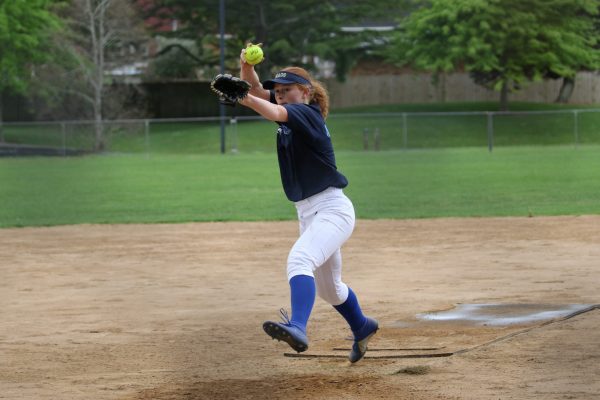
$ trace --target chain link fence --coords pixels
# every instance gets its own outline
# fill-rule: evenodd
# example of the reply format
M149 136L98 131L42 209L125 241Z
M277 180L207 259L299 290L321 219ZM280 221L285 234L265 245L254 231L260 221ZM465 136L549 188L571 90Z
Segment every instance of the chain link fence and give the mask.
M600 109L577 109L573 110L511 112L431 112L332 114L326 121L336 150L367 151L400 150L459 147L482 147L491 151L501 146L573 145L600 144ZM102 121L67 121L0 124L4 141L0 143L0 155L50 155L63 156L101 153L148 154L201 154L275 152L276 125L257 116L219 118L153 119Z

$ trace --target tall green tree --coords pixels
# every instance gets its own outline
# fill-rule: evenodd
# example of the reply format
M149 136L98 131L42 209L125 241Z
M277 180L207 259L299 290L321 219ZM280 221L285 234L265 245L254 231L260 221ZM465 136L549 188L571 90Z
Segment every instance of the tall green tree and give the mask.
M574 89L575 85L575 74L563 76L561 76L551 71L546 76L551 79L562 79L562 84L558 95L556 99L556 103L568 103ZM596 37L600 37L600 12L593 15L594 21L594 29ZM599 68L598 65L594 66L587 65L583 65L577 70L587 70L587 71ZM596 49L600 49L600 40L597 40L595 46Z
M402 29L386 51L388 58L398 64L408 64L416 68L432 71L436 74L464 69L469 72L476 83L500 92L501 109L508 109L508 91L519 89L526 82L540 80L549 75L556 77L573 77L579 69L595 69L599 66L600 54L595 46L599 39L598 31L594 29L594 18L598 13L600 0L462 0L458 1L430 0L421 8L410 15L401 22Z
M226 0L225 18L227 39L226 62L228 70L236 70L240 48L248 41L263 43L267 60L258 66L261 73L292 64L312 68L316 59L336 61L337 76L342 79L358 58L382 42L382 33L369 30L358 32L343 32L342 26L353 25L384 20L392 22L408 8L409 0L378 0L367 2L362 0L251 0L240 1ZM154 0L154 6L145 10L150 15L167 18L174 17L181 22L179 30L170 34L176 36L196 39L203 54L198 55L205 63L214 66L218 65L219 1L215 0Z
M10 91L17 93L25 93L34 74L34 66L44 63L51 59L53 55L49 42L53 33L61 28L60 20L52 9L59 2L52 0L0 0L0 142L4 141L1 126L3 118L3 107L2 102L3 94Z

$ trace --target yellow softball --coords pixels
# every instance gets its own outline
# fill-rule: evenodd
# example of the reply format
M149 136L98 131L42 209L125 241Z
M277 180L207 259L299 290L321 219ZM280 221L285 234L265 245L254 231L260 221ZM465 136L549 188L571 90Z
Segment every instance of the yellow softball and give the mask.
M246 48L245 55L245 59L247 63L251 65L255 65L259 63L263 60L264 56L264 54L262 49L259 45L255 45L251 44Z

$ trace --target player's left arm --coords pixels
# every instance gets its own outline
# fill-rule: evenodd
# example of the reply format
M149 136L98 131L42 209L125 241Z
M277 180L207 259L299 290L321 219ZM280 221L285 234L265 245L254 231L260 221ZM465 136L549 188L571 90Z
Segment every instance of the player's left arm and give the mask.
M241 100L239 100L239 104L241 104L252 109L261 115L265 118L271 121L278 122L288 122L288 113L285 107L272 103L269 101L259 97L249 94Z

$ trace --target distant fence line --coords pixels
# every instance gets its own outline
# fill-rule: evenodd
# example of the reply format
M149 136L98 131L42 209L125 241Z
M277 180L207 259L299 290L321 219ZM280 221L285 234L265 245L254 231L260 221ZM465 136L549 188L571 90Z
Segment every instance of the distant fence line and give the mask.
M572 109L568 110L523 111L427 112L331 114L327 123L333 133L336 148L350 150L374 150L486 146L490 152L498 145L573 144L600 144L600 109ZM107 120L102 122L107 141L104 151L127 153L205 153L259 151L274 151L274 130L264 125L257 126L249 122L267 121L259 116L192 118ZM6 141L0 144L0 155L75 155L95 152L95 121L75 120L68 121L0 123ZM221 135L220 124L223 120L225 129Z
M470 102L499 101L499 93L475 84L467 73L453 73L440 76L435 85L432 80L432 75L427 73L403 73L401 74L348 76L344 84L332 78L324 80L329 91L332 108L401 103ZM199 117L219 115L219 106L211 90L209 82L191 81L182 82L159 82L134 85L114 84L108 90L106 99L109 103L113 92L127 92L131 98L127 107L139 108L139 115L146 115L154 118ZM3 94L3 118L7 121L32 121L39 118L35 111L43 109L44 99L30 99L22 96ZM523 89L509 95L509 101L539 102L550 103L556 99L561 86L562 80L546 80L542 82L524 84ZM575 84L570 103L575 104L600 104L600 74L596 72L582 72L576 75ZM67 98L48 115L80 115L83 111L78 97ZM255 114L252 110L244 108L228 109L227 114L245 115L249 116Z
M399 117L402 122L398 128L402 135L402 149L409 149L409 118L414 117L423 118L473 116L485 117L486 123L486 137L488 150L491 152L494 146L494 118L504 116L530 116L559 115L561 114L572 115L572 143L576 145L580 143L579 115L583 113L600 113L600 109L574 109L570 110L551 110L529 111L483 111L461 112L411 112L389 113L371 113L343 114L333 115L330 117L377 117L382 118ZM377 150L381 150L381 132L379 127L363 128L363 147L366 151L370 148ZM600 135L600 126L597 127L598 134Z
M440 76L436 84L434 84L430 73L412 73L410 74L369 75L349 76L344 83L331 79L325 81L331 96L330 99L332 108L349 107L378 104L449 102L468 102L499 101L499 93L485 88L474 83L467 73L453 73ZM559 79L524 84L522 89L509 95L510 101L540 102L547 103L554 102L557 97L563 80ZM577 104L600 104L600 72L581 72L576 75L574 90L570 99L570 103Z

